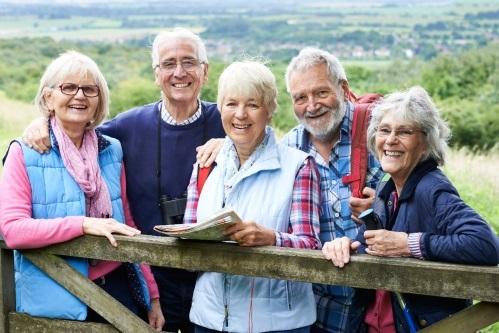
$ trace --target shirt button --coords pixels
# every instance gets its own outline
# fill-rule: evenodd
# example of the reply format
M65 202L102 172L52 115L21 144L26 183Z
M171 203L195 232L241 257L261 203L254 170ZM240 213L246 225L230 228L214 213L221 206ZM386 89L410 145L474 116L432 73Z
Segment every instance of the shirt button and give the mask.
M339 217L339 213L335 213L334 215L335 217Z
M428 323L427 322L425 319L421 319L420 321L419 319L419 323L421 327L426 327Z

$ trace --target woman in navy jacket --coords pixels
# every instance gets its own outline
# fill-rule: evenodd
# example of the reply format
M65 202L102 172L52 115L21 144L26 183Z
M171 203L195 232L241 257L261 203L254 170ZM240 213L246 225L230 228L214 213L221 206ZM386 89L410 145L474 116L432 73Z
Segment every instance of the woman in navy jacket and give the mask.
M378 186L373 208L379 222L379 230L366 230L363 225L355 242L347 238L336 239L324 245L323 252L338 268L349 262L350 251L358 250L372 255L390 257L405 256L428 260L480 265L498 265L499 239L480 215L462 201L456 189L437 166L444 165L448 139L450 132L426 91L420 87L414 87L406 91L391 94L375 107L367 135L369 148L375 153L383 169L387 174ZM349 320L350 332L409 332L409 327L402 314L399 303L392 293L380 290L357 290L353 306L360 308L360 316ZM448 298L408 294L402 295L411 311L415 324L421 328L444 318L470 305L470 301Z

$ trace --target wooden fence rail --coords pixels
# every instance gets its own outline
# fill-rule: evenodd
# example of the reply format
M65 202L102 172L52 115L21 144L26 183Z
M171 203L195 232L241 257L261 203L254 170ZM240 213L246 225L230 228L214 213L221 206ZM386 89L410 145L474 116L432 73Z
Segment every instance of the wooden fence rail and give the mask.
M342 269L335 268L332 263L324 259L320 251L270 247L246 248L233 244L189 241L165 237L145 236L130 237L116 236L119 246L114 249L104 237L84 236L69 242L41 249L24 251L28 258L105 318L114 326L80 322L35 318L15 312L12 261L12 251L0 240L1 253L0 258L1 321L0 332L151 332L147 326L89 280L75 271L57 256L62 255L128 262L142 262L157 266L174 267L200 271L212 271L252 276L259 276L331 284L337 284L370 289L384 289L403 292L459 298L470 298L482 302L422 331L427 332L470 332L484 327L499 320L499 267L473 266L424 261L408 258L379 258L367 255L356 255L352 257L351 263Z

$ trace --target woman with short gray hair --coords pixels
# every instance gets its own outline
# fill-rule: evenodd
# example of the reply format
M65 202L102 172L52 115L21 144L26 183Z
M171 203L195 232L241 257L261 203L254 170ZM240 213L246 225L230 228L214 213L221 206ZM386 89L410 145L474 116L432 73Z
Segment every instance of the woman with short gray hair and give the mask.
M275 77L267 66L254 61L234 62L226 68L219 78L218 103L224 129L227 134L215 165L200 192L197 186L198 168L194 168L188 190L188 199L184 222L193 223L208 217L224 207L235 209L244 222L239 222L225 229L224 234L241 246L272 246L315 249L319 247L319 176L314 160L302 152L277 143L272 129L269 125L277 105L277 90ZM316 319L316 306L311 284L300 282L208 272L203 272L197 279L190 315L196 333L233 332L256 332L307 333Z
M420 87L413 87L408 90L389 95L374 109L368 132L369 147L375 153L387 175L378 185L373 210L375 226L368 228L363 225L355 242L346 237L325 243L323 253L335 266L342 267L350 261L350 250L383 257L410 257L428 260L480 265L498 265L499 239L480 215L462 201L456 189L438 167L444 164L449 130L426 91ZM357 290L352 306L362 309L362 316L348 320L352 332L376 331L391 332L411 332L440 320L470 305L472 301L439 297L408 294L402 295L407 306L412 311L412 321L403 317L400 298L387 291L365 291Z

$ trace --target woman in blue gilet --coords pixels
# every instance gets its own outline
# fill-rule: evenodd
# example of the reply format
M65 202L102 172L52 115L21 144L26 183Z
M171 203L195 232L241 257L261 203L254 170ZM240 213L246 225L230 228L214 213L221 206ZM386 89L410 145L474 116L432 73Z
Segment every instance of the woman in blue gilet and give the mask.
M88 57L72 50L61 55L50 64L41 79L35 102L37 108L46 116L50 131L51 149L48 153L41 154L17 140L12 142L6 155L3 175L0 185L0 229L7 245L15 249L37 248L66 241L87 234L107 237L113 246L118 246L112 234L132 236L140 233L135 227L127 202L121 145L117 140L100 134L93 129L104 120L108 113L109 92L106 81L95 62ZM157 286L148 266L142 266L103 261L89 263L85 258L65 258L72 267L87 276L133 312L138 313L143 306L148 312L150 325L155 328L161 328L164 322L159 304ZM99 315L88 309L86 305L54 281L23 256L19 251L15 251L16 310L35 316L80 320L104 321Z

